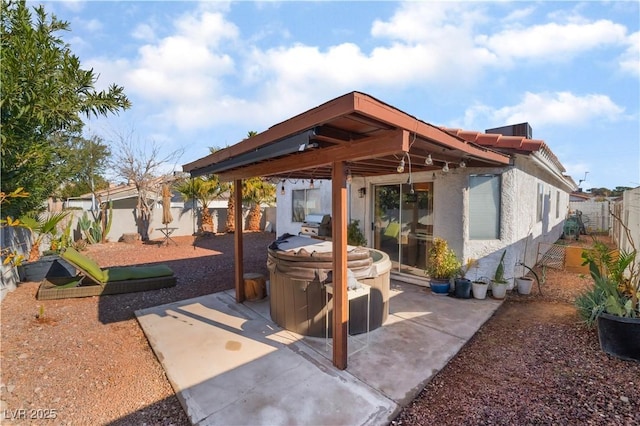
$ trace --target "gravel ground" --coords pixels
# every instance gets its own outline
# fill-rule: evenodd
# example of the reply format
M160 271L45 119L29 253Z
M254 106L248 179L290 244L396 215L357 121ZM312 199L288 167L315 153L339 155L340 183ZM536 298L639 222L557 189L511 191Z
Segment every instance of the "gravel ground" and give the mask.
M170 265L178 277L177 287L157 291L90 298L43 301L35 300L38 283L23 283L0 304L1 338L0 420L1 424L152 425L188 425L188 420L134 316L134 310L199 296L233 287L233 234L195 240L191 237L177 237L178 246L160 247L156 244L135 244L113 243L91 246L86 253L104 266L162 262ZM396 425L469 424L563 424L640 425L640 364L613 359L600 351L595 332L580 327L572 301L578 292L590 285L590 280L584 276L548 269L542 297L535 288L531 296L510 295L497 313L392 423ZM266 247L275 239L271 233L246 233L245 238L245 271L266 273ZM45 319L36 319L42 305Z
M581 326L573 303L575 296L592 284L591 278L580 274L546 268L546 277L541 296L535 284L531 295L509 294L505 302L494 315L443 370L432 380L412 403L402 411L392 424L400 425L640 425L640 364L612 358L600 350L596 332ZM571 245L589 246L591 239L584 237ZM536 267L536 271L540 276L543 271Z

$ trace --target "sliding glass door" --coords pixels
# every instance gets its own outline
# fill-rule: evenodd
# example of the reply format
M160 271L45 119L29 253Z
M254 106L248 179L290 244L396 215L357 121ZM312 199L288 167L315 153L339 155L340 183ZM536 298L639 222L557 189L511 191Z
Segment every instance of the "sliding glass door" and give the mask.
M433 237L433 191L431 182L419 182L412 184L401 184L379 185L375 186L374 203L374 247L388 254L396 272L420 276L424 276L427 265L427 253Z

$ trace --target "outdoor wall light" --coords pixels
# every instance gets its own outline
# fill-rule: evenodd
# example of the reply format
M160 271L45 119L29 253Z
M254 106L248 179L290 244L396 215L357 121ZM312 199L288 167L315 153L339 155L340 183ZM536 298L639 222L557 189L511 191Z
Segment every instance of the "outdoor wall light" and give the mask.
M465 163L464 159L462 159L459 164L460 169L461 168L465 168L466 166L466 161Z
M359 198L364 198L366 194L366 188L364 187L358 189L358 194Z
M425 159L425 165L431 165L433 164L433 160L431 156L431 154L430 155L429 153Z
M351 173L350 169L347 169L346 182L349 184L353 183L352 182L353 177Z
M312 189L315 187L313 178L311 178L310 181L309 187Z
M397 172L399 173L403 173L405 168L405 164L404 157L403 157L400 162L398 166L397 167Z
M434 180L435 182L436 178L436 174L434 171L432 175L432 180Z
M284 183L282 183L281 188L280 194L283 195L285 195L285 190Z
M449 172L449 169L448 162L445 162L445 165L443 166L442 171L446 173L447 172Z

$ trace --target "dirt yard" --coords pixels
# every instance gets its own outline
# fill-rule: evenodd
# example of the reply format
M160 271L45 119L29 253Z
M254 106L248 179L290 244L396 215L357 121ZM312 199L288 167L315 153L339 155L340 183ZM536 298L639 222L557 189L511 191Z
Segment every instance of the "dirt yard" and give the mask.
M42 301L35 300L38 283L23 283L0 304L1 344L0 415L2 424L151 425L187 425L188 420L134 316L135 310L216 292L233 286L233 235L220 235L195 241L191 237L177 237L178 246L113 243L88 247L86 253L104 266L151 263L167 263L179 277L177 287L155 291L91 298ZM640 364L612 359L600 351L595 332L580 327L572 301L578 292L590 285L590 278L548 268L542 296L535 289L529 297L510 294L498 312L395 420L395 425L468 424L564 424L625 425L640 424ZM266 273L266 247L274 240L274 234L248 232L245 236L245 272ZM36 318L43 311L44 317Z

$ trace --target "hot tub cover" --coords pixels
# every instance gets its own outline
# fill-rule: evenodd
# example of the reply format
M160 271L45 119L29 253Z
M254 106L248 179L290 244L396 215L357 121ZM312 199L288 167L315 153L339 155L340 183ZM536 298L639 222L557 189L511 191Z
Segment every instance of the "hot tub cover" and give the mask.
M268 269L275 269L279 272L287 274L297 279L316 279L323 283L331 282L331 272L333 267L332 242L314 239L309 237L297 236L285 234L271 244L268 251ZM357 279L378 276L378 271L374 264L370 249L362 247L347 246L347 266Z

